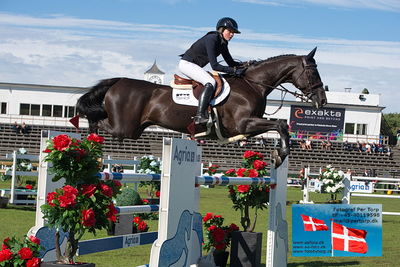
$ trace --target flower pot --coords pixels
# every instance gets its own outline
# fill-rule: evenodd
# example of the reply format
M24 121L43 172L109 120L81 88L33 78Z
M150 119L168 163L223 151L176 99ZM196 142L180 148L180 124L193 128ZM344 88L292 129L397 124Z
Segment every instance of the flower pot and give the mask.
M118 216L117 222L111 224L111 229L107 231L108 235L119 235L132 234L132 226L133 214L122 214Z
M213 254L215 265L221 267L226 267L229 255L229 253L228 251L214 250Z
M5 197L0 197L0 208L6 208L8 204L9 200L9 198Z
M93 263L81 263L71 264L57 263L56 261L52 261L50 262L42 262L40 265L40 267L95 267L95 264Z
M236 231L232 233L231 250L230 264L231 266L252 267L256 267L260 266L261 260L262 236L262 232L248 232Z

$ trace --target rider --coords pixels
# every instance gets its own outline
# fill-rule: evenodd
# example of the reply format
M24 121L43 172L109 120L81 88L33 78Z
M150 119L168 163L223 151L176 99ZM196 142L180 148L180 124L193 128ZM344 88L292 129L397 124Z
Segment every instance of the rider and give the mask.
M216 71L224 72L232 75L239 76L243 75L246 69L238 62L234 61L228 50L228 43L233 37L235 33L239 34L238 25L234 19L228 17L224 17L217 22L216 31L209 32L204 36L195 42L181 57L182 57L179 63L179 70L186 76L203 84L204 86L204 90L200 96L199 103L196 115L194 118L195 124L205 124L208 120L208 115L207 108L214 94L215 88L215 79L207 73L203 68L206 64L210 63L212 69ZM224 66L218 63L217 58L221 54L228 65L229 66Z

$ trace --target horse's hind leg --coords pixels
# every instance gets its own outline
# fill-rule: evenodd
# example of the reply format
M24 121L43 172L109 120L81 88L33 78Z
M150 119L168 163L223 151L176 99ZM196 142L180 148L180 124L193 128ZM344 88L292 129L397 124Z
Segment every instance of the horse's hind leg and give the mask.
M289 135L288 128L287 124L285 120L278 120L274 121L261 118L248 118L240 121L239 128L240 133L245 134L256 135L264 133L270 131L276 131L280 134L281 146L273 151L271 159L274 163L276 167L279 167L287 156L288 156L290 152L289 143Z

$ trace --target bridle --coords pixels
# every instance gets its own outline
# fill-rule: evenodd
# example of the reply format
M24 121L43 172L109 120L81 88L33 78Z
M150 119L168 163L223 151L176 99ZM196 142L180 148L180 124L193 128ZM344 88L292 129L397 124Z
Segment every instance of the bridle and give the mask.
M307 84L306 88L302 94L300 94L295 91L289 90L279 83L285 78L283 78L278 82L279 86L274 86L266 85L262 83L242 77L248 83L250 87L254 88L252 84L255 84L260 86L269 88L273 90L276 89L281 91L281 98L279 107L272 113L268 113L264 112L264 114L269 116L275 114L282 108L284 99L285 99L287 92L297 98L301 98L301 101L306 102L310 101L313 95L315 95L314 89L324 86L321 81L314 84L311 83L312 70L316 70L318 64L308 64L304 57L302 57L302 61L303 69L299 76L295 80L293 83L297 83L298 80L305 74L306 76Z

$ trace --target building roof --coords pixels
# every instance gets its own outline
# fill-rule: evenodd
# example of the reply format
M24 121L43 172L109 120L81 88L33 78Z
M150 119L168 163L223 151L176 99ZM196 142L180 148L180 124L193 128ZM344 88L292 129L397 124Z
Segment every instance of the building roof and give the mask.
M158 67L156 63L156 61L154 61L154 63L150 69L145 72L145 74L149 73L156 74L165 74L165 73L161 71Z

